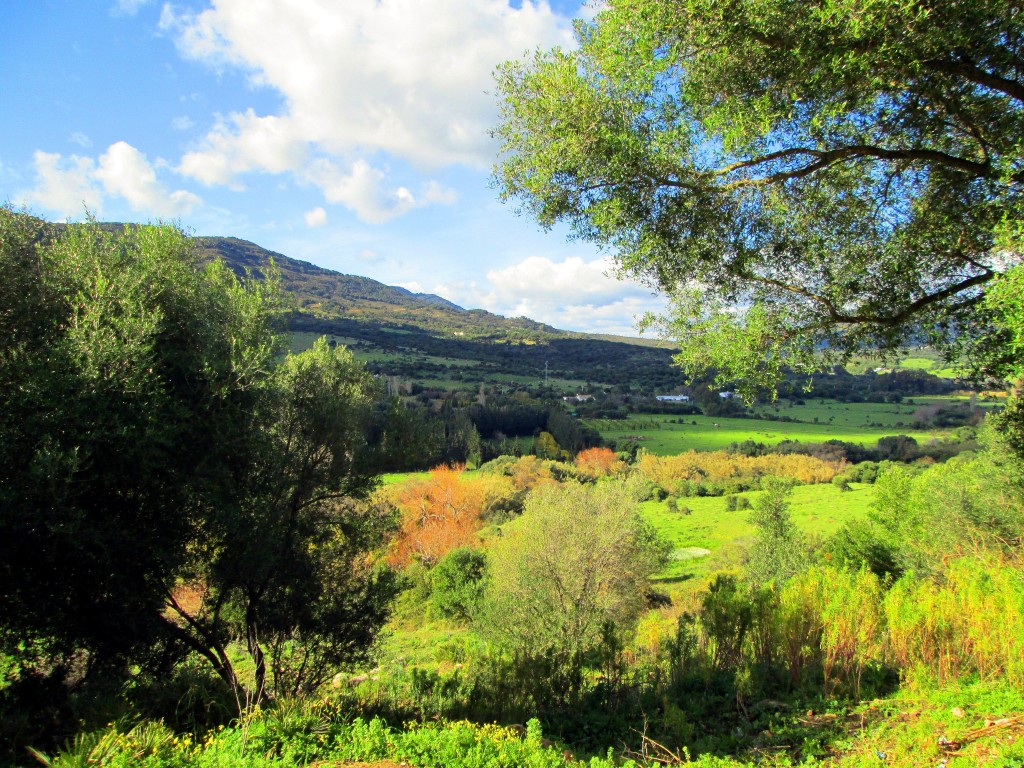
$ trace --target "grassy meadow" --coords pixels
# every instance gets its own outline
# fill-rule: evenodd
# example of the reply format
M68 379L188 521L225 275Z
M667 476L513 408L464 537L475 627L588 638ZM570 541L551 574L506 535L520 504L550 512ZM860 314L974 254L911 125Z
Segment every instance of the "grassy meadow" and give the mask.
M905 433L921 443L945 436L949 430L915 430L897 427L875 427L848 423L857 416L847 412L843 419L846 423L780 422L755 419L713 417L690 415L680 417L660 415L641 415L625 420L592 420L587 423L597 429L605 440L620 443L636 438L644 449L658 455L668 456L692 450L703 451L723 450L731 444L752 441L773 445L786 440L798 440L802 442L823 442L829 440L837 440L871 446L881 437ZM833 412L837 416L844 412L837 409Z
M641 512L663 539L672 545L670 565L656 578L660 587L671 594L679 591L690 592L706 585L708 578L718 571L740 571L746 548L755 530L749 521L750 509L728 510L726 497L691 497L678 499L678 507L690 509L689 514L671 509L667 501L650 500L642 503ZM825 538L834 533L844 524L867 516L874 488L865 484L853 483L845 493L832 484L802 485L794 488L789 510L793 521L800 531L812 539ZM735 495L753 501L759 494L759 490Z

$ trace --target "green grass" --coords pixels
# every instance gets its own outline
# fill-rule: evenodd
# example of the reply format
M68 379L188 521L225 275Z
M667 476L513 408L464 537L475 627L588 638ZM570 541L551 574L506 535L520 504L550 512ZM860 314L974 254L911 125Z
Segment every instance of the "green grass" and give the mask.
M964 373L959 369L947 363L937 351L927 347L911 349L907 357L896 360L882 360L871 357L856 357L845 367L851 374L862 374L868 371L887 372L897 370L921 370L942 378L956 378Z
M693 512L689 515L669 510L666 501L649 501L642 504L641 512L678 554L656 580L670 591L687 588L681 585L692 580L694 587L715 571L739 569L754 531L749 522L750 510L727 511L725 497L680 497L677 502L680 508L687 507ZM793 521L800 530L811 537L825 538L836 532L843 524L866 516L873 493L873 486L852 483L852 491L843 492L831 484L798 486L794 489L790 509ZM709 549L709 554L703 557L695 557L690 548ZM737 494L753 501L760 492Z
M381 484L386 486L400 483L412 478L417 478L422 479L429 476L429 472L402 472L400 473L385 473L380 476Z
M592 420L587 422L596 428L606 440L623 441L631 437L638 437L643 448L657 455L674 455L691 450L706 451L721 450L734 443L750 440L771 445L790 439L806 442L823 442L832 439L871 446L881 437L906 433L921 443L948 434L948 430L913 430L896 426L872 427L857 421L868 419L854 410L836 409L821 408L818 425L801 421L781 422L753 419L717 418L698 415L686 416L640 415L628 420ZM868 418L886 417L883 413L875 411ZM802 413L814 418L815 407ZM895 414L889 414L896 421Z

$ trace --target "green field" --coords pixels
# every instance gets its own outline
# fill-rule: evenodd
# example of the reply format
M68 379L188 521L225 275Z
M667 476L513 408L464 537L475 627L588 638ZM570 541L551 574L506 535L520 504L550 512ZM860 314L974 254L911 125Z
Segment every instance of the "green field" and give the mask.
M949 430L914 430L894 426L873 427L858 421L857 410L847 411L837 408L833 411L823 410L825 421L820 416L818 424L801 421L783 422L754 419L708 417L701 415L674 416L642 414L628 420L593 420L586 422L598 430L603 438L621 443L631 438L637 439L643 448L657 455L674 455L691 450L707 451L724 449L731 444L750 440L767 444L775 444L787 439L811 442L838 440L871 446L881 437L899 434L908 434L920 443L947 435ZM868 417L877 424L876 416ZM794 410L809 406L795 406ZM807 413L815 411L813 406ZM886 416L878 412L877 417Z
M882 360L870 357L856 357L845 366L850 373L857 374L862 374L868 371L886 372L900 370L921 370L942 378L955 378L963 374L961 370L948 364L939 353L927 346L910 350L908 356L897 360Z
M726 497L678 498L678 506L690 508L691 515L669 510L666 501L650 501L642 503L641 512L673 549L673 559L656 581L671 592L699 586L703 578L718 570L738 569L754 531L748 521L750 510L726 510ZM794 489L790 510L794 524L808 536L825 538L836 532L843 524L866 516L873 493L873 486L853 483L850 491L843 492L831 484L798 486ZM754 501L760 492L737 494ZM707 550L708 554L702 556L699 550Z

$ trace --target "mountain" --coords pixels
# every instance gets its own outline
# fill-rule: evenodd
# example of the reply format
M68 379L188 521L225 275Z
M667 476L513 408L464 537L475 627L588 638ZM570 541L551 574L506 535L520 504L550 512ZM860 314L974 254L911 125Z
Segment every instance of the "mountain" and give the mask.
M481 381L543 381L546 377L564 387L585 390L594 385L667 389L680 385L680 375L671 365L671 350L662 342L568 332L525 318L507 318L479 309L465 309L436 295L420 294L363 277L343 274L276 253L244 240L228 237L195 237L195 242L207 258L220 258L237 273L263 274L272 260L294 307L287 324L292 333L327 334L363 353L377 372L419 380L440 380L471 385Z
M533 385L545 381L567 393L603 386L644 392L673 391L683 383L680 373L671 364L672 347L665 342L563 331L527 318L507 318L479 309L465 309L437 295L416 293L363 277L343 274L283 255L235 237L193 237L202 258L223 260L235 273L261 276L273 261L293 310L287 315L287 328L299 348L313 335L325 335L352 348L374 372L420 382L434 382L444 387L458 386L473 387L482 382ZM127 225L120 223L100 223L103 229L118 233ZM56 232L68 225L51 223Z
M553 327L524 318L509 319L481 310L467 310L439 296L412 292L400 287L389 286L368 278L340 273L270 251L248 241L229 237L195 237L194 241L205 256L220 258L239 274L249 271L262 274L272 260L279 272L286 292L293 298L297 310L304 315L325 320L349 319L400 328L408 327L451 333L474 338L522 332L565 335Z

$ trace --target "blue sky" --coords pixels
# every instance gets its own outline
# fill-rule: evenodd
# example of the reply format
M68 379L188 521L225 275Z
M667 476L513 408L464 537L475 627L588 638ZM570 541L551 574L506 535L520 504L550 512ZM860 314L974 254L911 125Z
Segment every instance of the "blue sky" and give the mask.
M9 4L0 33L0 197L52 220L81 219L87 206L101 220L133 221L174 220L196 235L235 235L276 251L332 269L440 295L463 306L511 316L523 315L570 330L633 334L634 317L662 305L647 289L606 276L612 265L587 244L567 242L564 231L545 232L498 201L488 181L497 148L487 134L496 114L491 73L498 62L540 47L572 46L571 18L594 12L572 0L550 2L491 0L226 0L168 3L151 0L34 0Z

